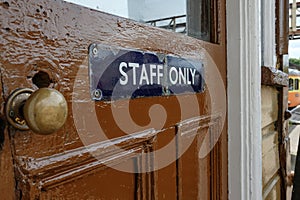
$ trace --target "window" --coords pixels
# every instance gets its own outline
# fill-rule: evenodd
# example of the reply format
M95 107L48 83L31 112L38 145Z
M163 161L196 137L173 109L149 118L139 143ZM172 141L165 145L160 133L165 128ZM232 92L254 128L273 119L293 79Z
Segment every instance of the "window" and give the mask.
M218 32L219 28L218 25L218 13L217 6L218 8L217 0L187 0L187 17L188 35L203 40L215 43L219 43L219 36Z
M294 85L295 90L299 90L299 79L295 79L295 87Z
M64 0L67 1L91 8L112 14L131 19L154 26L171 30L175 32L186 34L201 40L203 40L214 43L219 43L219 34L218 11L218 0L114 0L112 4L111 1L95 0Z
M289 89L290 91L293 90L294 86L294 81L291 77L289 80Z

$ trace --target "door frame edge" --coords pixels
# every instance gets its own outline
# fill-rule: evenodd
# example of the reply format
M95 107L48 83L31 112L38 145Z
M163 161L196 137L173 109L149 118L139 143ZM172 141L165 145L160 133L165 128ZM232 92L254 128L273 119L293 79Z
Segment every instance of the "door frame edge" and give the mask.
M228 199L262 199L262 148L261 125L261 30L261 0L226 0L227 44L227 80L228 84L227 88L228 102Z

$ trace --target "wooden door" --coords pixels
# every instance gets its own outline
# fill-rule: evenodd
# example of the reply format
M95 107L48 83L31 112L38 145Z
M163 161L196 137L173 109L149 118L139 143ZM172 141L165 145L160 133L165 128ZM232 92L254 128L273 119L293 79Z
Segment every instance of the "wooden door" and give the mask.
M14 196L19 199L227 199L227 139L226 116L226 56L225 1L216 1L211 8L212 18L209 38L204 41L107 14L61 1L36 0L32 1L10 0L1 0L0 8L1 28L1 43L0 47L1 57L1 109L4 127L0 130L4 138L5 152L11 152L12 162L6 161L12 172L6 173L1 166L1 176L14 181L14 188L9 190L15 194L3 193L5 199ZM202 92L171 95L120 99L112 101L95 101L91 99L89 79L89 48L90 44L97 44L173 56L203 62L205 87ZM40 87L51 87L61 92L67 100L69 113L66 124L57 132L49 135L39 135L29 131L20 131L6 123L4 107L10 94L18 88L30 88L36 90ZM10 153L5 153L5 160L9 160Z

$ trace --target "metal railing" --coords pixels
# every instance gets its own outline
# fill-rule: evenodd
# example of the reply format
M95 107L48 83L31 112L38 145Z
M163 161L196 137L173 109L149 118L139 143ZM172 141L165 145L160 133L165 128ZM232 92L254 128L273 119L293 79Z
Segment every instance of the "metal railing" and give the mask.
M146 21L145 23L149 24L153 26L162 28L171 30L175 32L184 33L186 33L186 15L177 15L179 16L174 16L170 17L157 19L153 20Z

